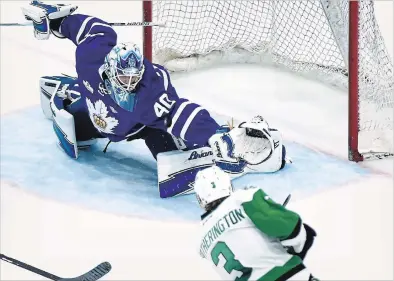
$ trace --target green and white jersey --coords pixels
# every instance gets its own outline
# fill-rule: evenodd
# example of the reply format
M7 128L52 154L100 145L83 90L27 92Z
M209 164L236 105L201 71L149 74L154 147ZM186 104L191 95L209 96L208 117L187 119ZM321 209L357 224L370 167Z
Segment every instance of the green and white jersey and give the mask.
M299 257L288 254L282 245L280 241L290 237L301 219L297 214L286 209L282 205L275 203L262 189L252 188L254 189L240 190L235 192L218 206L215 210L202 219L203 231L199 251L202 257L212 262L217 271L224 280L235 280L239 281L254 280L279 280L304 268L302 261Z

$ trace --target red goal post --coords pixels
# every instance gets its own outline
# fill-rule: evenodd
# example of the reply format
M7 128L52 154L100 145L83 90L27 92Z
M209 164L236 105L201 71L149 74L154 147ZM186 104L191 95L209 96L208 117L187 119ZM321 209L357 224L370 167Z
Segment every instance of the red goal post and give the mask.
M348 92L349 97L348 130L349 160L356 161L371 159L381 159L393 155L393 63L386 48L375 17L373 0L350 1L346 0L278 1L269 0L241 1L228 0L222 1L181 1L157 0L143 2L144 22L164 22L166 27L144 27L144 53L146 57L165 66L171 71L187 71L226 61L232 61L275 65Z

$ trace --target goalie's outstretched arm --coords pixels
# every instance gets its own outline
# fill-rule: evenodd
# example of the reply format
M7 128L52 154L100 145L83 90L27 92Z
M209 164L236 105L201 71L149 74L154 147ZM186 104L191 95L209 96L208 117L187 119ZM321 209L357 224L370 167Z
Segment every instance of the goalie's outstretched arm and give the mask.
M81 14L74 14L76 15L71 15L65 18L59 28L59 32L74 43L77 47L76 52L76 58L77 72L82 71L89 72L89 69L84 69L87 68L96 67L102 65L105 57L117 43L117 35L113 28L104 21L98 18Z
M208 146L208 141L210 137L216 133L220 126L216 121L204 107L190 100L179 97L175 88L172 84L170 75L164 67L158 64L153 64L145 59L144 63L145 67L145 76L150 78L145 80L149 82L147 86L144 79L142 81L143 87L149 89L140 96L140 106L139 110L141 118L140 122L148 126L153 126L165 131L178 138L180 138L190 144L196 144L202 146Z

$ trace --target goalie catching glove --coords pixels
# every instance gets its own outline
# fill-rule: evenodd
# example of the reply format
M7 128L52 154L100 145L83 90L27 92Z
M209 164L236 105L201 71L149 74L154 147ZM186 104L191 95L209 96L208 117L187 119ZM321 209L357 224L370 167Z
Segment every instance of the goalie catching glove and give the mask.
M64 38L64 36L60 33L59 28L63 19L74 12L78 8L76 5L64 4L56 4L52 5L43 3L39 1L32 1L28 6L22 7L22 11L26 19L33 21L34 31L34 37L40 40L45 40L49 38L51 33L60 38Z
M216 164L220 168L225 171L232 174L237 174L245 172L275 172L283 168L286 163L286 150L282 143L282 138L280 132L269 127L268 123L260 116L256 116L251 121L242 123L233 129L227 128L223 128L225 132L220 132L209 139L209 143L212 149Z

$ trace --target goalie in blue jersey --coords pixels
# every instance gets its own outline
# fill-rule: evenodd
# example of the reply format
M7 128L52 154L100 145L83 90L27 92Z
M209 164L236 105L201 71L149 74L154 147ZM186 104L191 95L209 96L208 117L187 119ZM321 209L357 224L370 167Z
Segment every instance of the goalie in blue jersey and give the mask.
M251 122L244 122L234 128L219 125L203 107L187 99L179 97L165 68L146 59L134 43L117 43L117 34L109 24L102 20L92 16L72 13L78 8L74 5L53 5L33 0L28 6L22 8L25 17L33 22L35 38L42 40L48 39L50 35L71 40L76 46L76 66L77 78L66 76L45 76L40 79L41 105L45 116L53 121L53 128L59 140L60 147L72 158L78 158L78 149L92 145L99 138L105 138L113 142L128 140L143 139L154 157L158 160L159 188L161 197L169 197L191 191L195 176L198 171L208 167L215 163L228 173L239 175L252 171L265 172L276 172L285 166L285 152L280 134L277 130L271 129L263 118L255 117Z

